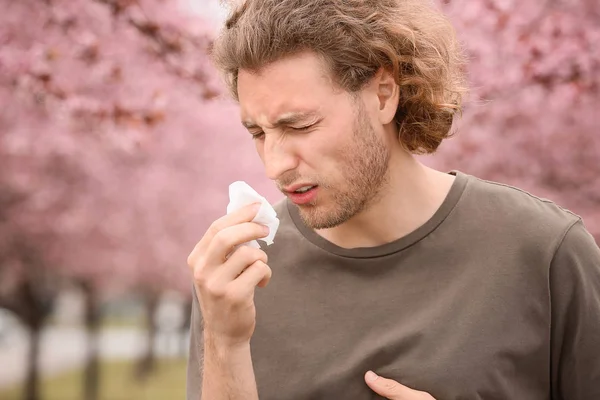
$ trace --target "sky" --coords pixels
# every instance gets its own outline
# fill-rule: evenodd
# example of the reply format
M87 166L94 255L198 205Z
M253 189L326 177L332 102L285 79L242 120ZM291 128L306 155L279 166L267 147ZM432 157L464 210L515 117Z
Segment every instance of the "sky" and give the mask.
M216 25L222 23L226 17L228 11L220 4L219 0L181 0L185 7L187 8L192 12L201 16L205 18L211 19L215 21Z

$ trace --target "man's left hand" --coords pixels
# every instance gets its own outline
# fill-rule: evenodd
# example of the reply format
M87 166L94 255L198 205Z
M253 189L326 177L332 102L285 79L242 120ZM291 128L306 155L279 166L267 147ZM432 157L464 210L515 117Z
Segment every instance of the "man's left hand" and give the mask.
M370 388L379 395L391 400L435 400L431 395L425 392L414 390L402 385L395 381L378 376L371 371L370 371L365 374L365 381Z

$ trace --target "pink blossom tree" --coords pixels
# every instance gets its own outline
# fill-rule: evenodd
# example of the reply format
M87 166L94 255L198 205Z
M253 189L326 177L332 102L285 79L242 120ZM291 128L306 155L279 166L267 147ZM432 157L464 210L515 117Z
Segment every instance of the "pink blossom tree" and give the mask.
M441 147L438 154L431 159L432 163L445 168L459 168L486 178L521 186L539 195L548 197L582 215L591 231L600 239L600 222L597 210L600 204L600 136L597 131L600 94L600 3L591 0L577 1L476 1L453 0L442 2L442 6L451 17L467 50L472 95L458 128L457 137Z
M132 269L149 267L135 262L137 248L126 247L133 232L125 224L136 220L129 215L139 197L122 198L121 193L133 194L122 177L140 164L151 162L147 155L158 138L183 127L197 125L203 116L188 114L217 95L219 89L207 68L206 49L210 42L208 33L202 30L202 21L192 20L180 12L178 2L86 0L71 1L59 0L43 2L28 0L16 2L2 0L0 21L0 142L2 209L0 224L1 304L10 306L31 330L32 349L25 398L37 399L37 338L48 312L47 300L56 289L55 285L41 283L64 277L80 283L87 293L87 325L93 339L98 326L98 291L119 283L123 286L137 274ZM87 370L86 398L95 398L97 391L97 356L92 351ZM186 104L188 120L183 124L171 103Z

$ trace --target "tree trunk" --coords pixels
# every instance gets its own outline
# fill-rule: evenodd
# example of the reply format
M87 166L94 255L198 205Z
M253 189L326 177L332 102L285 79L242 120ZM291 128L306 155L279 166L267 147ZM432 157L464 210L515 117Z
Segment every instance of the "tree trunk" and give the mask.
M42 283L43 279L24 279L8 293L0 297L0 307L5 308L14 313L28 330L29 336L29 346L27 358L26 377L23 388L22 395L24 400L38 400L40 397L40 387L39 383L40 379L39 363L40 345L40 339L43 328L47 318L52 310L54 296L53 292L44 288Z
M159 302L159 296L155 293L146 293L145 296L144 303L146 315L146 323L147 345L146 351L138 361L136 369L136 378L139 380L144 380L154 371L156 364L155 347L155 343L157 332L155 317Z
M100 314L98 296L96 289L90 284L82 283L85 295L85 326L88 340L86 363L84 371L84 379L83 398L86 400L97 400L99 396L100 373L99 356L99 343Z
M39 400L39 359L40 347L41 325L30 327L29 334L29 345L27 361L27 373L24 385L23 392L25 400Z
M189 341L187 340L189 332L191 328L191 322L193 303L194 300L193 297L185 302L184 306L184 319L182 324L180 328L180 355L183 359L188 355L189 351Z
M40 396L39 389L40 373L39 369L40 337L48 316L52 313L54 302L58 289L57 280L45 263L44 259L35 242L31 242L32 236L13 235L7 248L11 250L3 255L8 259L18 263L23 267L16 282L4 288L0 294L0 307L7 309L14 313L27 328L29 332L29 348L27 358L27 373L22 394L24 400L38 400ZM5 277L3 269L2 260L0 260L0 281L4 281ZM7 211L6 204L0 205L0 213ZM0 220L4 217L0 215Z

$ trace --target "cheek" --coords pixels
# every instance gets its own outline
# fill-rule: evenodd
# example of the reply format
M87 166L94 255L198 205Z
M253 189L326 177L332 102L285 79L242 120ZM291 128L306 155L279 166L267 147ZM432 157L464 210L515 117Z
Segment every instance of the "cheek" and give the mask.
M310 139L306 140L303 144L301 153L299 154L302 161L310 167L318 170L320 174L324 174L328 173L327 168L331 168L331 163L337 156L337 152L333 142L324 132L315 132L311 135Z
M326 180L335 179L344 175L345 170L350 167L352 157L349 151L349 144L342 141L343 137L337 138L328 137L322 140L314 141L310 146L305 148L302 154L302 160L304 164L314 171L321 177Z

